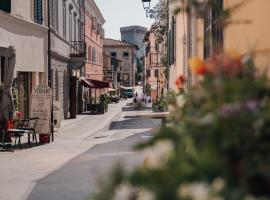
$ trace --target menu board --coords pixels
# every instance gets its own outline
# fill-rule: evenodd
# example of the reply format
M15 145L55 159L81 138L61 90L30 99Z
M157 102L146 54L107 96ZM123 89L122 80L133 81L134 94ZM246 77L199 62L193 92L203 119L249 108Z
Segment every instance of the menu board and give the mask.
M61 114L61 110L62 112L60 101L54 101L53 104L53 109L54 127L57 128L61 128L61 118L62 120Z
M33 89L31 97L31 103L30 116L33 117L37 117L40 119L39 120L36 127L36 132L40 134L49 134L50 132L51 117L52 105L52 89L45 85L38 85Z

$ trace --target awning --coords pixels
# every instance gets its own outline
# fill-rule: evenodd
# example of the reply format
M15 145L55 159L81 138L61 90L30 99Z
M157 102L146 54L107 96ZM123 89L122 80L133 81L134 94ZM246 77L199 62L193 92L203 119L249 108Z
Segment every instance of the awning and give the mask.
M99 89L110 88L109 82L100 81L91 79L87 79L83 77L82 76L79 80L82 85L89 88Z

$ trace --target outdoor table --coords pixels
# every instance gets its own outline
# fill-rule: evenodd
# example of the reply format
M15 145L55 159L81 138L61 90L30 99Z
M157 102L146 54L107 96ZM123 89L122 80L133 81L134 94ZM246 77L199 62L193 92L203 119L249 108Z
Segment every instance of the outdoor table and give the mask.
M18 143L19 145L21 150L21 136L23 136L26 132L28 135L28 143L31 148L31 145L29 132L28 130L20 129L8 129L8 133L14 134L12 135L16 138L15 141L15 145L16 143L17 136L19 139Z

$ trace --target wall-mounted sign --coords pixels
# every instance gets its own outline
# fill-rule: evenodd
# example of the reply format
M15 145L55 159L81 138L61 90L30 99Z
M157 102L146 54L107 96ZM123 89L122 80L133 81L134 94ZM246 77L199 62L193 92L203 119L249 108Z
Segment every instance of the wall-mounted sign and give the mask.
M31 103L30 116L33 117L38 117L39 119L38 123L36 127L36 132L40 134L49 134L50 132L51 117L52 103L52 92L51 88L45 85L38 85L33 89L31 97Z

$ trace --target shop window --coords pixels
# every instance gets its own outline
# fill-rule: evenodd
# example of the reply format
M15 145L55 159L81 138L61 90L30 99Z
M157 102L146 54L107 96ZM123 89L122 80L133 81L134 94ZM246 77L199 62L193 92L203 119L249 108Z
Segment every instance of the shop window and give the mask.
M10 13L11 11L11 0L1 0L0 3L0 10Z

